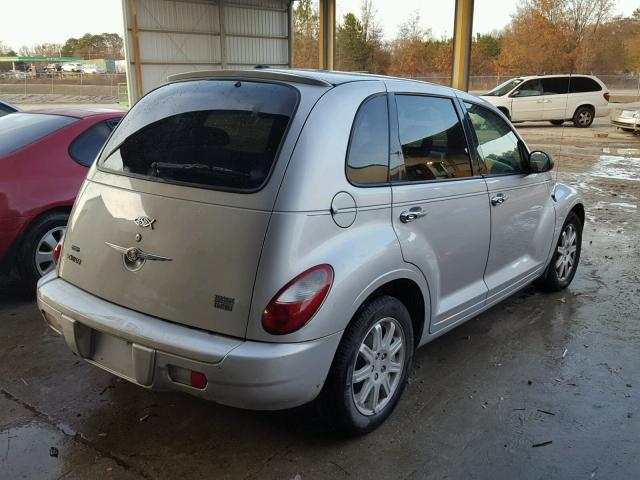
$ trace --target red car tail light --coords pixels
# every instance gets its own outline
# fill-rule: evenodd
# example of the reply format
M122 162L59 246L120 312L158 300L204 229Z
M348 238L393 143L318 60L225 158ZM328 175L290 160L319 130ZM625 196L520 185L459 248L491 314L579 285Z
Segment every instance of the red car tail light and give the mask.
M63 244L61 239L61 241L57 243L53 250L52 255L55 262L56 263L58 263L61 253Z
M609 92L605 92L603 95L604 99L608 102L610 101L610 96Z
M332 267L326 263L311 268L296 277L288 283L274 296L265 309L262 316L262 326L269 334L280 335L291 333L301 328L316 312L326 297L332 284L334 276Z

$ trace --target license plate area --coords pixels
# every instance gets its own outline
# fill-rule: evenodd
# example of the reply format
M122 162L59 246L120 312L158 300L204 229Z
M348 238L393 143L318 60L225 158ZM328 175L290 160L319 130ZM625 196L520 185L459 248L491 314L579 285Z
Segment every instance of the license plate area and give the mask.
M102 367L118 375L123 376L136 382L133 355L133 346L134 344L116 336L95 330L92 330L92 354L90 359Z

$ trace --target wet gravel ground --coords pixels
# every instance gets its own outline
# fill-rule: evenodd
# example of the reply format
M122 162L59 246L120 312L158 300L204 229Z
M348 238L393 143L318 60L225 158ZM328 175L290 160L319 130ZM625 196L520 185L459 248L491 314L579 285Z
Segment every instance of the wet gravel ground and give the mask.
M640 479L640 138L613 130L605 121L587 130L554 127L544 124L518 126L530 145L555 155L559 179L581 188L587 204L582 260L573 284L564 292L545 295L530 287L420 350L406 393L393 416L380 429L365 437L344 440L326 432L307 409L270 413L248 412L227 408L180 394L148 392L78 360L43 323L32 300L21 299L12 281L0 280L0 479L118 478L299 479L352 478L399 479L435 478L520 479Z

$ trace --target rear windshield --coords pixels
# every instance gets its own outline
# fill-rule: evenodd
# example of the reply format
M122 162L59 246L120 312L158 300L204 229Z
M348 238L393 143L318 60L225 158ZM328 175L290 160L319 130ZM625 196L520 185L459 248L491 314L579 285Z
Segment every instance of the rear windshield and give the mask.
M127 175L158 181L226 190L255 191L265 183L296 107L298 96L294 88L278 84L229 80L199 80L170 84L153 91L136 104L117 128L104 149L99 162L100 167Z
M70 117L56 115L42 114L18 113L14 113L0 117L0 156L4 156L36 141L76 121L77 119Z

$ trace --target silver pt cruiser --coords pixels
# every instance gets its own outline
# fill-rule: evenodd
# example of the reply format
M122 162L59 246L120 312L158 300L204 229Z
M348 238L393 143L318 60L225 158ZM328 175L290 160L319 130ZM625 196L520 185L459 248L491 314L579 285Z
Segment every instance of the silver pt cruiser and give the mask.
M333 424L346 432L361 433L374 429L389 416L402 394L416 349L533 282L549 292L565 288L572 280L579 261L584 208L577 191L552 179L552 159L542 152L531 152L506 118L490 104L463 92L426 83L378 76L267 69L263 70L201 72L177 75L137 103L115 130L89 172L76 201L59 255L58 269L39 281L38 304L48 325L63 336L70 350L90 363L146 388L180 390L227 405L253 409L285 409L316 400Z

